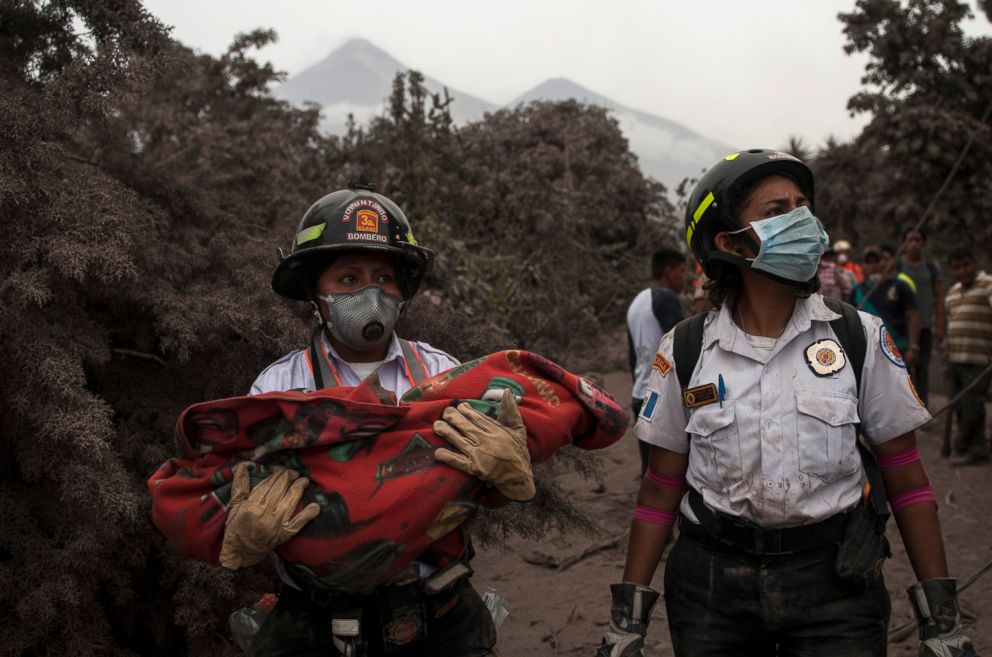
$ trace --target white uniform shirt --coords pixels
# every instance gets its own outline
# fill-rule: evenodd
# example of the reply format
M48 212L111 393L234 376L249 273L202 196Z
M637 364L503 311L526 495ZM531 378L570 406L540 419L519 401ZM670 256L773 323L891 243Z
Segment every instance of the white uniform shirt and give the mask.
M881 319L859 312L868 340L859 398L852 366L847 361L840 370L820 377L807 362L807 350L831 360L823 348L839 352L839 344L828 322L840 316L826 307L820 294L806 299L798 299L791 319L769 354L760 354L733 321L728 306L710 312L705 322L702 349L688 389L724 380L724 401L686 409L675 369L672 351L674 331L662 337L659 354L673 367L653 367L648 386L648 396L634 430L638 439L688 456L687 483L702 494L707 507L734 516L744 517L766 528L817 523L854 506L861 495L863 467L856 446L855 423L861 422L861 430L872 445L886 442L926 423L931 417L912 389L905 365L884 338ZM695 521L687 500L683 498L681 513ZM833 340L836 350L827 343L808 349L820 340Z
M645 288L636 296L629 306L626 317L629 338L634 352L634 379L631 398L644 400L652 362L659 342L664 332L672 327L682 319L681 308L676 294L667 288ZM653 306L655 290L661 295L662 305L660 309L661 317L656 316ZM668 323L663 328L662 322Z
M253 395L267 392L297 390L313 391L315 387L314 379L309 360L308 348L294 351L279 359L263 370L252 385L249 394ZM382 386L400 397L412 387L398 339L394 333L385 357L377 371ZM428 375L432 376L458 365L459 361L448 354L425 343L411 341ZM353 387L359 385L364 378L357 374L351 365L339 356L322 332L322 343L332 369L338 376L341 386Z
M276 391L302 390L313 391L316 387L309 359L309 349L301 349L290 353L271 364L257 377L248 394L253 395ZM381 385L386 389L395 393L398 399L413 386L398 339L394 332L385 358L377 369ZM411 341L429 377L459 365L459 361L448 354L425 343ZM341 386L352 387L359 385L365 377L359 375L349 363L340 357L322 331L322 343L331 368L338 378ZM276 556L276 571L283 581L294 588L300 588L290 575L281 559ZM418 567L422 578L429 577L435 570L422 562L414 562Z

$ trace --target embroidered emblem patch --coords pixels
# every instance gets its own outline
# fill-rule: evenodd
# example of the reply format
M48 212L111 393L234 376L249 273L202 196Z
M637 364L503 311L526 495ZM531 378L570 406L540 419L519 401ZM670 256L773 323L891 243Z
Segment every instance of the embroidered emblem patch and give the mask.
M658 352L655 357L654 361L651 368L658 371L661 376L664 377L674 368L662 353Z
M891 335L884 325L880 327L879 341L880 343L880 349L887 359L899 367L905 368L906 366L900 351Z
M654 391L650 391L648 396L642 406L639 416L641 419L647 422L652 422L654 417L660 395Z
M830 376L844 368L846 364L846 355L838 343L832 339L825 339L815 342L806 348L805 353L807 364L815 375L822 377Z
M375 210L363 209L356 212L355 227L357 231L366 232L378 232L379 215Z
M707 405L718 401L717 385L711 383L693 388L687 389L683 391L683 399L685 407L689 409Z

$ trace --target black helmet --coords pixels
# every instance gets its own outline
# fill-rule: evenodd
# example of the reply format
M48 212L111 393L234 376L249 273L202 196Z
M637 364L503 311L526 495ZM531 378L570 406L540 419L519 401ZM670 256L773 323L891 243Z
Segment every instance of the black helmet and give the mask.
M335 254L348 251L374 251L388 253L394 257L400 289L405 299L412 297L433 264L434 252L417 244L413 236L408 220L398 206L387 198L374 192L372 186L349 183L349 188L331 193L318 200L306 212L298 226L289 256L283 258L273 274L272 287L279 295L298 300L311 300L313 282L321 270Z
M812 172L802 161L786 153L764 149L752 149L730 154L709 169L698 182L689 198L685 218L687 245L709 276L708 265L714 261L725 261L740 267L749 267L749 262L741 257L720 252L714 247L714 238L719 232L737 230L741 227L728 204L733 192L753 182L771 175L783 175L794 180L812 206L814 195L814 181ZM754 252L758 251L758 245L753 243Z

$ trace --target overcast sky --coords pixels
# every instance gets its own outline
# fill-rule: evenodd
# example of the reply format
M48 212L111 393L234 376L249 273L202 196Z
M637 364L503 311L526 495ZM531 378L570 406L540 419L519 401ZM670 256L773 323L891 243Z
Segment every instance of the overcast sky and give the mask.
M859 89L865 58L845 55L838 12L852 10L855 0L622 0L590 2L583 0L504 0L497 2L455 0L145 0L145 7L173 29L173 36L195 49L216 55L224 51L236 33L260 27L275 28L280 41L258 55L291 75L313 64L352 37L366 38L404 63L451 86L495 103L505 103L549 77L566 77L622 104L675 120L700 133L736 147L777 147L792 133L818 145L830 134L847 139L858 132L865 118L848 116L846 100ZM980 12L965 27L969 34L992 34L992 27Z

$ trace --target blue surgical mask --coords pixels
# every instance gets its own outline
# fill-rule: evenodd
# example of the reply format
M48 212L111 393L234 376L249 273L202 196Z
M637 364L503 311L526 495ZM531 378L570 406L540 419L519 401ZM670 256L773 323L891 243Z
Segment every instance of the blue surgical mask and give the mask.
M766 272L790 281L804 283L816 276L818 263L829 243L827 234L821 223L806 206L800 206L788 213L752 222L748 227L727 234L741 233L752 228L761 242L757 256L750 260L752 269Z

